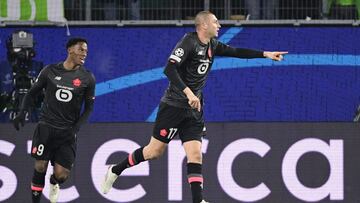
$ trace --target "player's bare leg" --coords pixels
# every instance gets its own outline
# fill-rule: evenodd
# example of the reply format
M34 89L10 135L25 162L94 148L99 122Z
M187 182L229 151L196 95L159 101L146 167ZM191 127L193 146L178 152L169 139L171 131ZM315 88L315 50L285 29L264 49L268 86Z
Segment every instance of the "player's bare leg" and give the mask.
M192 193L192 197L193 203L204 203L207 201L203 200L203 193L202 195L203 187L202 165L202 162L201 142L197 140L194 140L190 141L184 142L183 146L186 153L187 159L187 170L188 182L190 185Z
M31 185L32 197L32 202L35 203L39 203L41 199L42 192L45 184L45 177L48 165L48 161L46 160L35 160L34 169L34 173L32 179Z
M136 150L121 162L119 164L110 166L101 185L101 191L105 194L109 192L112 187L113 184L121 173L127 168L134 166L144 161L149 160L156 159L160 157L164 152L166 148L167 144L162 142L158 140L153 137L151 137L149 144L144 147L140 148Z
M50 180L50 187L49 198L51 203L56 203L58 199L59 195L60 188L60 184L61 184L66 181L69 176L70 172L70 170L65 168L62 166L56 163L55 162L54 169L54 173L51 175Z

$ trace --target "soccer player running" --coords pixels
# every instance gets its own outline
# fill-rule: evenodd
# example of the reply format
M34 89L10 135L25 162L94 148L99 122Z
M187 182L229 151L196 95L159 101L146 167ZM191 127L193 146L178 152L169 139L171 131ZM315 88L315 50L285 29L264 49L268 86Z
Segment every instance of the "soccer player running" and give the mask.
M215 55L222 56L229 56L241 58L269 58L278 61L282 60L283 56L286 52L271 52L231 47L220 42L216 38L221 27L215 15L208 11L201 11L196 16L195 20L196 32L187 33L177 44L173 50L169 58L166 66L164 72L169 80L169 86L161 100L152 136L149 143L145 146L136 150L121 162L116 165L111 165L108 170L102 183L101 188L103 193L108 193L116 179L125 169L133 166L145 161L155 159L162 155L168 143L178 134L183 144L187 159L187 176L192 192L192 199L193 203L205 203L203 196L203 187L201 141L205 131L203 111L203 95L202 90L204 86L209 72L213 63Z
M34 173L31 181L32 203L39 203L45 183L45 177L49 161L55 167L50 179L50 191L49 198L52 203L57 202L59 194L59 185L63 183L68 178L75 159L76 151L76 135L79 130L81 125L87 121L89 116L93 109L94 101L95 79L94 75L83 66L88 52L88 48L86 39L80 38L73 38L68 40L66 47L68 56L64 62L49 65L41 71L36 81L24 98L20 108L20 112L13 122L16 129L19 130L20 123L24 125L26 111L28 110L31 105L33 99L35 99L37 94L45 89L45 98L42 107L39 120L33 136L31 154L35 159ZM84 108L81 112L81 110L84 103Z

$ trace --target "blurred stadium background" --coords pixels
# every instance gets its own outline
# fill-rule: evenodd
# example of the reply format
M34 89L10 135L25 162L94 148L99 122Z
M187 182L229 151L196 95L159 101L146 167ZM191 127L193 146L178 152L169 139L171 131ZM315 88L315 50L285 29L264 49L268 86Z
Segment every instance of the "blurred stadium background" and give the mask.
M193 31L193 18L200 10L210 10L219 18L222 25L219 35L220 40L233 46L269 50L290 51L283 62L274 62L264 59L244 60L222 57L216 59L205 89L205 115L208 133L204 140L205 194L211 202L221 203L244 202L288 203L307 202L360 202L360 156L360 132L359 125L353 122L354 113L360 101L360 42L359 15L360 1L354 0L101 0L0 0L0 118L0 202L26 202L30 200L29 185L32 173L33 161L28 154L31 139L41 98L27 124L21 132L16 132L9 121L17 111L19 97L24 93L44 65L64 60L66 56L65 43L69 37L80 36L87 38L89 43L89 52L85 66L93 72L97 79L95 109L88 124L83 127L79 135L77 160L70 181L65 184L60 195L60 202L190 202L190 191L185 181L184 154L179 140L173 141L162 159L137 166L127 172L122 181L109 195L103 196L99 191L99 183L108 165L117 161L138 146L146 144L151 135L152 127L160 98L168 83L162 72L166 60L176 43L186 32ZM8 42L19 30L32 34L33 45L24 47L15 54ZM26 82L14 84L14 73L24 76ZM26 62L19 66L15 59Z

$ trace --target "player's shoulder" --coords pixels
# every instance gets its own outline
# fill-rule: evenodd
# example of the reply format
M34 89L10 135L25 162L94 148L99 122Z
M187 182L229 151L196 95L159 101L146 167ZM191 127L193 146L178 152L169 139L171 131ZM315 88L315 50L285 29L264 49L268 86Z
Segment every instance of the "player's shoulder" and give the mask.
M79 70L83 72L85 74L92 74L92 72L83 65L82 64L79 68Z
M91 80L95 80L95 77L91 70L87 69L86 67L82 65L79 69L82 73L83 74L90 78Z
M184 38L195 39L196 39L197 35L197 33L195 32L189 32L184 34Z
M57 69L59 65L58 63L54 64L56 63L52 64L49 64L44 67L44 69Z
M216 38L211 38L210 41L210 45L212 48L213 49L217 49L217 46L218 48L219 44L223 44Z
M184 43L195 44L196 44L197 40L197 36L196 32L191 32L184 34L184 35L181 41Z
M178 42L177 47L180 48L181 48L188 52L195 49L198 45L197 34L194 32L191 32L184 34L183 38Z
M44 65L44 69L43 67L41 71L43 75L44 74L45 74L55 70L58 69L59 64L49 64L45 66Z
M211 37L210 42L212 45L217 45L219 42L217 38L212 38Z
M58 69L62 68L61 67L62 63L53 63L55 64L50 64L46 65L43 69L43 71L48 71Z
M197 40L197 36L196 32L187 32L189 33L185 33L182 39L188 41L196 42L195 41Z
M217 38L212 38L209 40L213 43L218 43L219 42Z

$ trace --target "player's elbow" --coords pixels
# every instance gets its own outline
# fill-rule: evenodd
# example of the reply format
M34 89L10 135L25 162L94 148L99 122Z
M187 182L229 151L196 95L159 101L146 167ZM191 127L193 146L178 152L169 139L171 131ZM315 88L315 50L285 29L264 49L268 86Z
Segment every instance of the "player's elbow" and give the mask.
M169 72L170 74L169 68L170 67L166 66L163 72L168 78L169 76Z
M176 67L176 65L174 63L168 62L164 69L163 73L167 76L169 77L169 76L177 74Z

